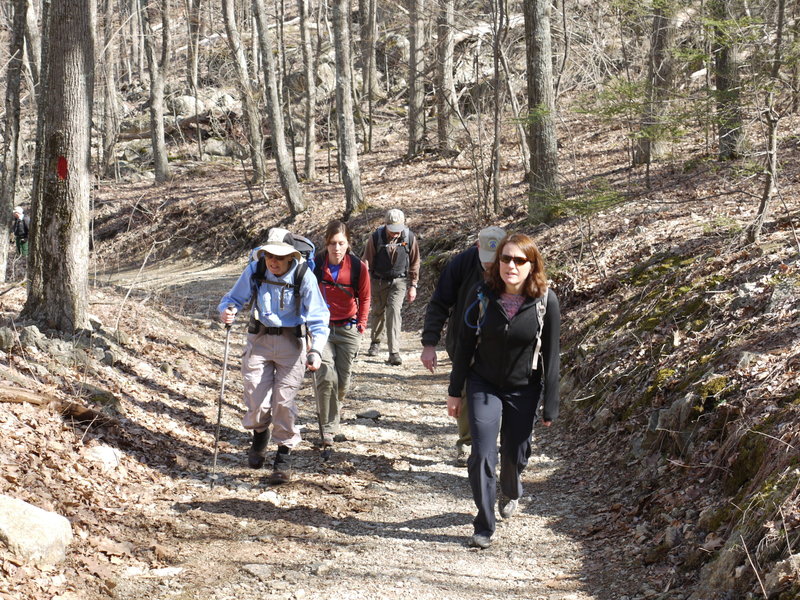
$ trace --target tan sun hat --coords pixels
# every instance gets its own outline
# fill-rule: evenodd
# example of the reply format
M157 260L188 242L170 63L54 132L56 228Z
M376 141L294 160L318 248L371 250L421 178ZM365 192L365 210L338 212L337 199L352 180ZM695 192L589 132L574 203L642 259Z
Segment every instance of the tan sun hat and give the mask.
M291 235L288 230L280 228L273 228L269 230L267 241L263 245L256 249L256 253L259 257L264 253L268 253L278 256L284 256L293 255L296 260L301 261L301 254L292 244L287 242L286 239L291 239Z

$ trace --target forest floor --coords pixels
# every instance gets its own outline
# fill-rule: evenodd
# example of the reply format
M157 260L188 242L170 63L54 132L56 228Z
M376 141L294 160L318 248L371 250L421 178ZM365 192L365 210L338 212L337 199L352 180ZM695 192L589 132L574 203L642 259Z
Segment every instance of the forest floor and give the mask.
M0 552L0 598L76 600L80 598L246 600L254 598L516 598L532 600L687 599L689 590L674 589L674 569L667 563L645 565L641 553L657 542L657 529L640 520L641 509L624 497L634 470L626 468L628 449L615 446L613 431L603 432L602 444L593 428L566 428L563 421L536 430L519 513L499 525L494 545L484 552L466 547L474 510L465 469L454 465L455 422L446 415L444 397L449 366L440 350L440 371L431 376L419 362L421 318L439 266L451 254L466 247L482 223L466 160L401 161L402 138L389 127L379 150L362 158L362 177L369 206L350 221L360 244L388 208L402 207L423 245L423 274L418 301L405 308L401 368L385 365L386 355L358 358L351 392L344 407L343 440L326 462L320 455L310 374L298 397L304 441L296 454L294 481L277 487L264 481L269 472L245 467L249 437L239 424L242 413L239 363L244 324L238 322L232 333L215 486L210 481L225 335L214 314L217 303L243 269L247 248L272 225L285 224L283 203L273 181L254 202L236 164L196 165L178 171L170 185L105 183L97 193L90 311L107 329L124 331L115 361L56 368L30 347L2 357L2 375L7 381L54 397L49 406L1 403L0 491L69 517L75 536L65 563L43 572ZM617 202L594 220L567 220L540 232L549 266L565 281L563 323L567 335L582 297L608 270L636 266L641 248L696 240L708 226L726 231L750 219L756 202L721 208L718 175L702 169L687 173L654 173L653 192L628 208ZM573 199L584 189L598 196L609 185L636 197L646 186L641 173L625 169L624 131L598 137L591 123L573 125L563 173ZM343 209L341 188L322 172L317 183L304 186L311 205L290 227L318 240L327 221ZM64 400L87 400L90 383L114 394L109 420L79 422L61 415ZM502 174L506 196L498 222L511 228L524 227L525 189L517 172L509 166ZM26 293L19 287L0 297L0 311L15 327ZM91 450L106 445L120 451L118 464L110 466L94 461ZM380 416L357 417L366 410Z

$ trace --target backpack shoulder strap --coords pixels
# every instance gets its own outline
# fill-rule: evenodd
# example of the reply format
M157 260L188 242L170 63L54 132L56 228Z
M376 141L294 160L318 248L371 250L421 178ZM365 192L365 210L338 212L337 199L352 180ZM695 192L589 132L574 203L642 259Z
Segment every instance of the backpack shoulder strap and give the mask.
M295 305L295 311L297 316L300 316L301 296L300 291L303 279L308 269L308 264L306 261L302 261L296 268L293 282Z
M541 348L541 338L544 325L544 318L546 313L547 301L549 293L549 289L545 287L545 291L542 297L536 299L536 308L538 327L532 362L531 372L534 372L538 367Z

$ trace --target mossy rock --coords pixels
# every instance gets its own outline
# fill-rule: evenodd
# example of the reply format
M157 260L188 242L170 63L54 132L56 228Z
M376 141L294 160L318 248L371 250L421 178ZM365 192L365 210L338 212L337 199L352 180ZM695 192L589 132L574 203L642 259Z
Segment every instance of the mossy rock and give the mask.
M723 483L723 490L731 495L737 492L742 486L751 481L763 464L767 448L767 438L749 431L741 440L736 458L730 467L728 476Z

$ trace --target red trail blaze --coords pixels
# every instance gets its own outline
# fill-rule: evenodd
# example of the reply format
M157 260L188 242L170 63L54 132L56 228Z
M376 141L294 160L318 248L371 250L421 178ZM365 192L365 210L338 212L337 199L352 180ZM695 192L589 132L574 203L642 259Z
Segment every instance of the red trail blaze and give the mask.
M57 164L57 175L60 180L66 180L68 173L68 164L66 158L62 156L59 156Z

